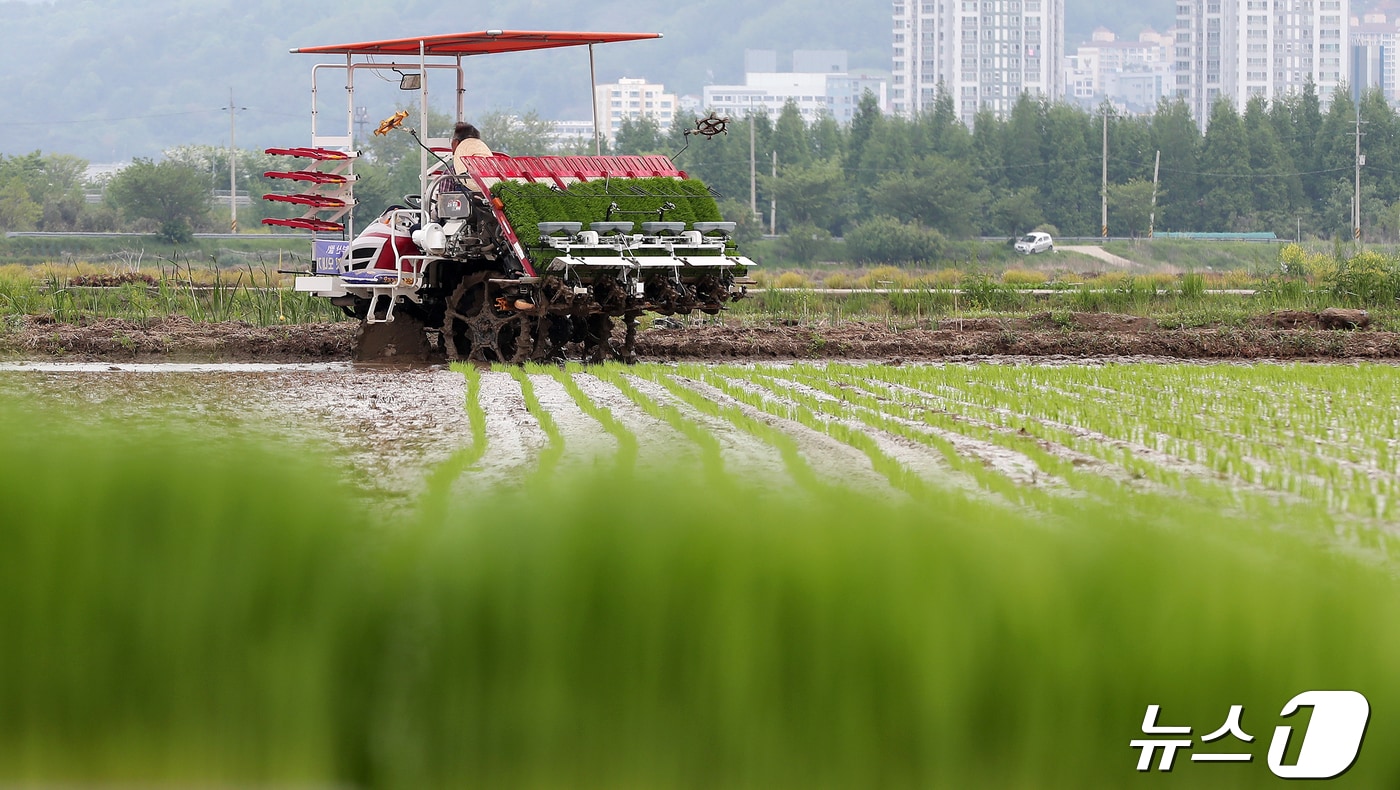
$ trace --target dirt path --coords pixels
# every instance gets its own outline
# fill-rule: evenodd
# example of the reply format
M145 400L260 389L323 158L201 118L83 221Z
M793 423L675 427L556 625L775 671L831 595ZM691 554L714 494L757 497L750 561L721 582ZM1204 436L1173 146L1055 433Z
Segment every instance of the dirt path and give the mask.
M1057 250L1082 254L1094 258L1119 268L1140 268L1136 262L1108 252L1101 247L1090 245L1075 245L1073 246L1058 246ZM1154 268L1154 270L1166 273L1177 273L1175 267L1164 266Z

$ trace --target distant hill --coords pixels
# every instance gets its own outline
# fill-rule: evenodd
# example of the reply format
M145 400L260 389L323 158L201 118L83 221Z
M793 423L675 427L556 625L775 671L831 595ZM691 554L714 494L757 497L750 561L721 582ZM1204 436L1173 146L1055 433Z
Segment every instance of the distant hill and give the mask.
M891 24L889 0L778 0L766 3L732 0L679 3L638 3L628 0L576 3L563 0L509 0L473 8L445 2L357 0L315 4L290 0L57 0L53 2L0 1L0 105L9 111L0 126L0 155L40 150L75 154L99 163L152 155L178 144L228 144L229 92L233 91L240 148L305 143L309 133L309 78L315 57L287 54L290 47L491 28L643 31L664 32L664 40L598 47L598 76L603 82L634 75L665 83L672 92L698 94L705 83L739 81L745 48L776 49L782 63L793 49L847 49L852 67L889 69ZM533 109L549 119L586 118L590 114L586 51L560 51L469 60L468 116L495 109ZM1171 24L1171 0L1109 4L1070 0L1068 15L1071 45L1100 23L1128 33L1150 24L1160 29ZM367 74L358 78L358 101L375 121L391 113L406 96ZM451 91L442 90L437 103L447 108Z

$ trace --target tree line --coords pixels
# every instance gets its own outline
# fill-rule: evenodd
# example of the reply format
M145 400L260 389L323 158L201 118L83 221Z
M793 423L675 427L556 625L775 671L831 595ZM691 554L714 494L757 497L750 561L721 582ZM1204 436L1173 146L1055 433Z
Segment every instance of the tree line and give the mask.
M750 122L754 125L759 212L768 216L769 200L776 200L779 233L850 235L875 222L887 234L928 230L952 238L1016 235L1046 224L1065 236L1097 236L1101 232L1103 137L1107 119L1109 231L1114 236L1146 236L1154 209L1154 164L1159 151L1161 160L1155 205L1155 231L1272 232L1280 236L1350 237L1357 107L1347 93L1338 91L1325 112L1312 85L1303 91L1272 102L1254 97L1241 112L1228 99L1215 102L1203 134L1184 102L1163 100L1150 116L1122 116L1105 105L1094 110L1022 96L1006 119L979 113L970 130L957 120L951 96L941 94L933 110L913 118L882 116L872 96L865 97L851 125L843 127L826 118L806 125L791 104L773 121L763 116L735 120L726 136L691 144L680 164L726 195L749 202ZM1378 90L1362 95L1359 110L1362 134L1362 227L1369 240L1400 240L1400 118ZM777 176L772 175L772 151L778 159ZM682 142L673 132L669 143L679 149Z
M909 118L881 115L874 96L865 95L851 124L841 125L828 115L807 123L791 102L774 117L762 113L730 120L726 133L709 139L693 133L697 117L682 115L668 131L648 119L625 122L605 153L673 155L680 166L721 194L723 212L754 236L776 219L776 231L799 242L844 236L854 258L883 261L928 260L946 240L980 236L1014 236L1045 225L1068 237L1100 234L1102 139L1107 119L1109 231L1114 236L1145 235L1154 210L1156 231L1270 231L1280 236L1349 237L1358 108L1346 92L1338 91L1325 112L1313 86L1275 102L1254 98L1240 111L1227 99L1215 103L1203 134L1184 103L1163 100L1151 116L1122 116L1106 105L1093 110L1023 96L1005 119L981 112L969 129L957 119L952 98L943 92L931 111ZM228 189L228 151L210 145L169 150L160 163L142 159L110 180L100 203L88 203L83 196L100 186L82 183L83 160L60 154L0 157L0 230L152 230L171 235L228 226L207 208L213 189ZM1376 90L1363 95L1358 109L1367 163L1362 172L1362 225L1368 240L1400 241L1400 117ZM417 190L418 149L411 136L398 132L366 141L356 169L360 217L370 216ZM549 124L532 111L518 117L497 112L475 119L493 149L517 155L593 153L591 139L558 147L550 142ZM239 183L254 199L239 221L250 228L263 216L286 216L296 208L263 202L260 195L284 187L263 178L263 171L301 167L257 152L238 152ZM431 136L447 136L451 119L436 113L430 119ZM1159 151L1161 162L1154 203L1153 166Z

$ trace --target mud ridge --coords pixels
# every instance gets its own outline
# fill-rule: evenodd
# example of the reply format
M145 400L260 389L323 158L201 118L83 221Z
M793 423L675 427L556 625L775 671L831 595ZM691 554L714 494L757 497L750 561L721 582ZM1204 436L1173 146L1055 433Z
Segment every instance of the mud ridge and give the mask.
M923 329L896 329L880 323L805 324L698 325L675 329L650 329L638 335L637 352L645 361L760 361L806 359L925 361L972 357L1153 357L1187 359L1400 359L1400 332L1326 329L1327 321L1299 316L1263 316L1247 328L1161 329L1151 319L1105 314L1074 314L1056 323L1046 314L1027 318L944 320ZM351 361L359 328L353 321L264 327L239 322L199 323L183 317L142 322L106 319L76 324L26 317L0 329L0 358L116 362L139 361L291 362Z

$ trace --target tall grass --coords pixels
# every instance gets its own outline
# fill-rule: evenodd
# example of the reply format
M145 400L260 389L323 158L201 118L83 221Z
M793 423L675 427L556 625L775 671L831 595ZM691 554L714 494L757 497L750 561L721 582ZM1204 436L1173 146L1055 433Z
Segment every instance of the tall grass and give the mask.
M9 408L0 413L7 452L0 455L0 636L0 783L334 784L353 787L795 788L1120 786L1137 781L1135 739L1147 704L1163 705L1163 721L1210 732L1240 703L1257 758L1251 765L1185 765L1151 779L1190 787L1271 785L1262 754L1284 701L1301 690L1347 688L1365 692L1376 712L1351 784L1392 787L1400 776L1400 756L1383 747L1395 739L1397 583L1390 568L1362 564L1224 515L1208 520L1163 502L1159 528L1124 522L1120 507L1086 505L1078 521L1045 523L1032 514L945 491L901 504L835 488L788 498L755 482L682 468L537 476L523 489L477 491L391 525L375 523L332 483L307 477L305 452L181 436L133 435L85 416Z
M6 267L0 271L0 316L43 315L65 323L108 318L143 321L182 316L197 322L243 321L261 326L343 320L343 313L324 299L286 289L273 261L229 267L213 264L198 267L187 261L170 261L160 268L141 273L150 275L156 283L133 282L111 287L90 287L79 284L82 278L98 270L91 266Z

